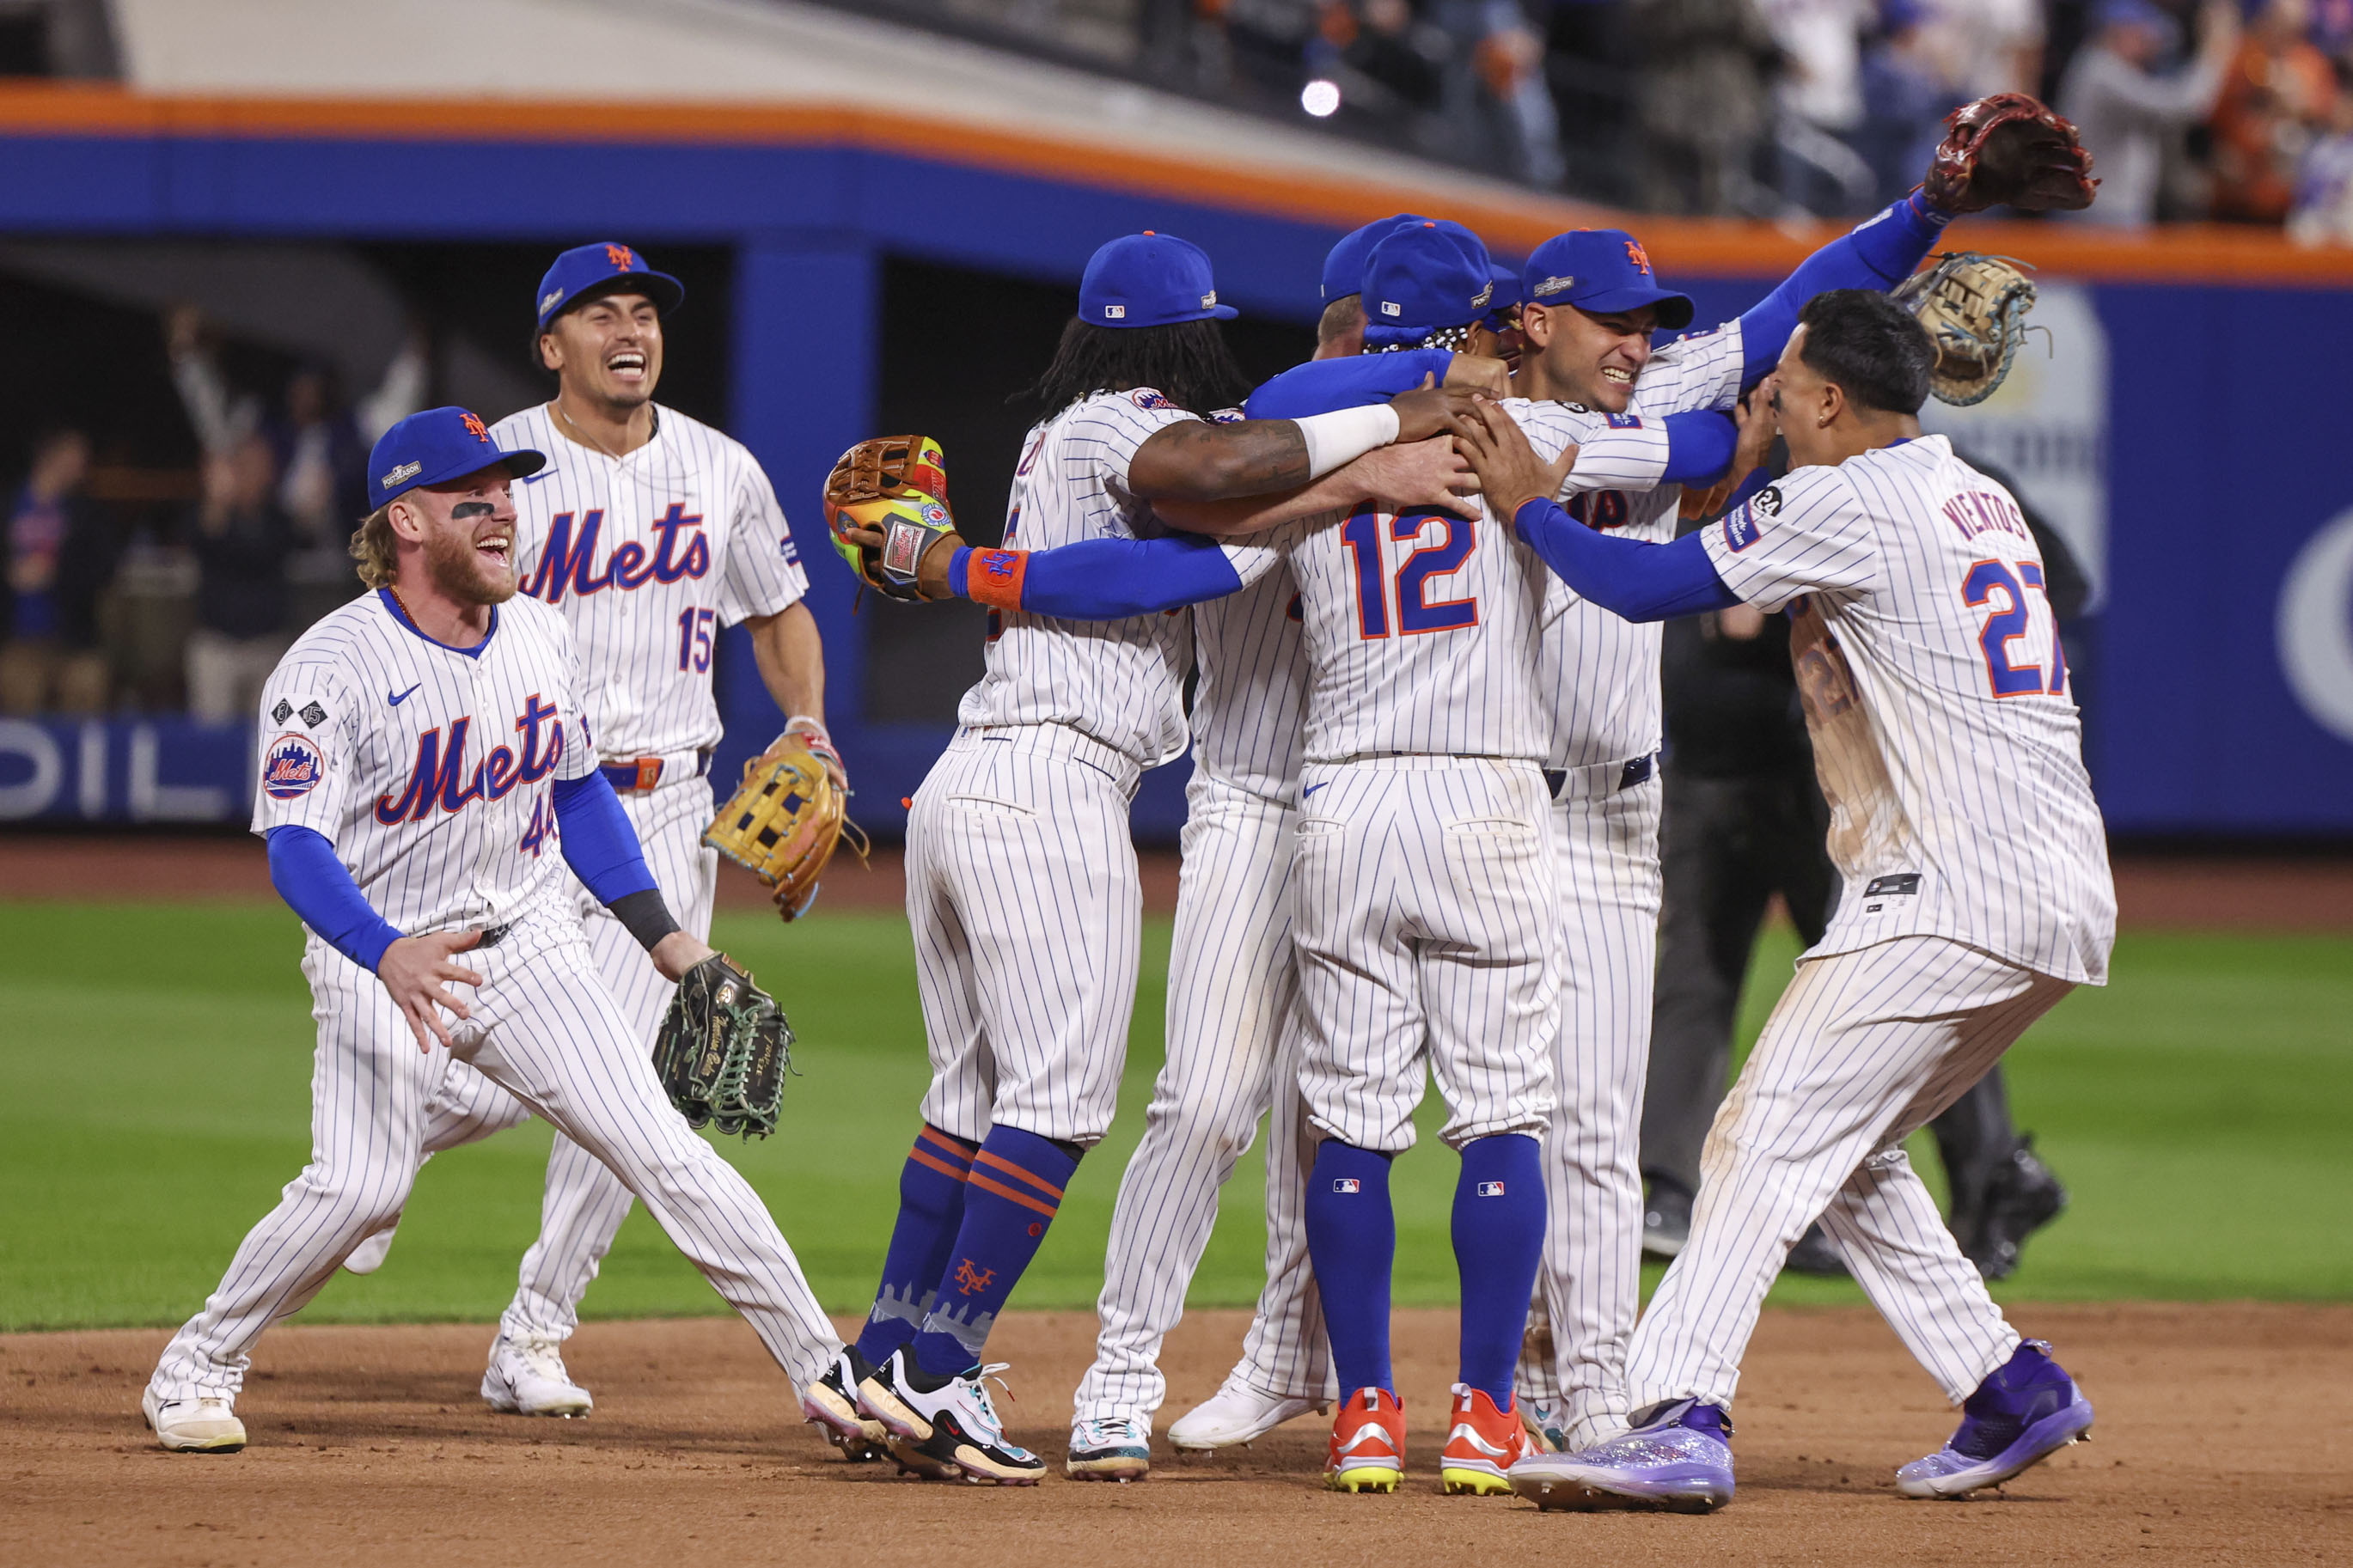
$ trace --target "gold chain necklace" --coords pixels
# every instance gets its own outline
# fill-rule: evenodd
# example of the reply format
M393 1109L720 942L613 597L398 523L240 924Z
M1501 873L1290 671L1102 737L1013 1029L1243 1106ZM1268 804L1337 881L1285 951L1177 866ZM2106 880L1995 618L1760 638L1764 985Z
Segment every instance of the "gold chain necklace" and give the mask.
M588 445L617 462L625 460L627 454L614 451L576 423L562 406L559 399L551 401L549 405L561 419L575 433L582 443Z

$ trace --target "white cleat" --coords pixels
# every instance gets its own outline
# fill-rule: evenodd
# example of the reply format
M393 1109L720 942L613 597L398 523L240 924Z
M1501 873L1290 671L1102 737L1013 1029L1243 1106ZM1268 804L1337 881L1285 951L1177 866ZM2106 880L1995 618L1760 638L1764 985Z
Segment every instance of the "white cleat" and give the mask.
M381 1268L386 1258L400 1218L396 1215L392 1222L362 1240L344 1259L343 1268L354 1275L364 1276L372 1274Z
M233 1453L247 1446L247 1433L240 1420L234 1415L232 1399L219 1395L162 1403L152 1388L142 1394L142 1409L161 1447L173 1452Z
M1323 1402L1269 1394L1230 1379L1217 1394L1185 1415L1168 1429L1170 1445L1179 1450L1204 1451L1250 1442L1283 1423L1309 1414L1321 1414L1328 1407Z
M594 1409L591 1394L570 1379L560 1353L560 1340L532 1334L517 1341L501 1333L493 1343L480 1391L495 1412L537 1416L585 1417Z

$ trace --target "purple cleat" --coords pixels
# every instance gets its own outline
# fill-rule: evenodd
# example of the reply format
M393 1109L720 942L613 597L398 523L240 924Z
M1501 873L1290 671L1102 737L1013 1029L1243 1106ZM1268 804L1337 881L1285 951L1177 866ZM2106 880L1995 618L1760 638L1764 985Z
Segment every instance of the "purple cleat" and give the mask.
M1573 1454L1536 1454L1513 1464L1507 1475L1514 1491L1546 1510L1584 1510L1654 1509L1686 1513L1709 1513L1732 1500L1735 1486L1728 1416L1722 1407L1686 1398L1656 1405L1636 1415L1632 1431Z
M2063 1369L2050 1358L2047 1342L2026 1340L2005 1365L1989 1376L1964 1404L1961 1426L1940 1451L1902 1467L1895 1475L1898 1490L1908 1497L1957 1500L1977 1489L2001 1484L2070 1444L2088 1438L2094 1413Z

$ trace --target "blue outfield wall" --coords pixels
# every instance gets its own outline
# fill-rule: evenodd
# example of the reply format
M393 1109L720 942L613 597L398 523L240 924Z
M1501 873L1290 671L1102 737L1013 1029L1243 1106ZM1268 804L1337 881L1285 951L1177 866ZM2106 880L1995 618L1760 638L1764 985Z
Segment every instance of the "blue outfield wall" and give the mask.
M599 237L734 245L733 431L762 459L804 535L821 526L815 498L838 452L874 432L881 257L898 254L1071 285L1101 239L1146 226L1185 234L1211 250L1223 296L1247 311L1311 321L1321 256L1336 233L1320 224L869 150L828 147L275 138L184 132L0 137L0 234L545 242L551 248ZM2094 622L2087 706L2093 766L2112 828L2131 834L2353 834L2353 478L2343 461L2348 405L2341 367L2353 362L2353 292L2283 288L2100 283L2091 290L2108 351L2105 601ZM0 819L237 820L245 816L248 770L238 732L172 722L42 722L0 726ZM805 537L828 658L831 717L859 786L858 816L886 835L947 734L936 726L866 724L855 707L862 654L849 574ZM778 725L738 636L723 644L720 679L729 733L714 778L727 779ZM1135 814L1140 833L1166 839L1182 820L1183 763L1147 774ZM1694 286L1704 321L1735 315L1770 283L1710 279Z

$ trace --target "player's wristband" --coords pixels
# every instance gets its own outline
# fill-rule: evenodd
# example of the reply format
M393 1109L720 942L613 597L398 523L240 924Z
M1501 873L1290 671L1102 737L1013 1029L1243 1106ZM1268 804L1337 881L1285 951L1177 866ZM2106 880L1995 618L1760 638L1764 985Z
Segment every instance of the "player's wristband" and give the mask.
M1019 612L1028 556L1026 552L958 547L951 557L946 578L951 593L1002 611Z
M1307 449L1310 482L1370 451L1395 441L1400 430L1400 418L1392 405L1383 403L1306 416L1294 420Z
M665 938L681 929L667 908L665 901L658 889L645 889L626 894L607 906L608 910L649 953Z

